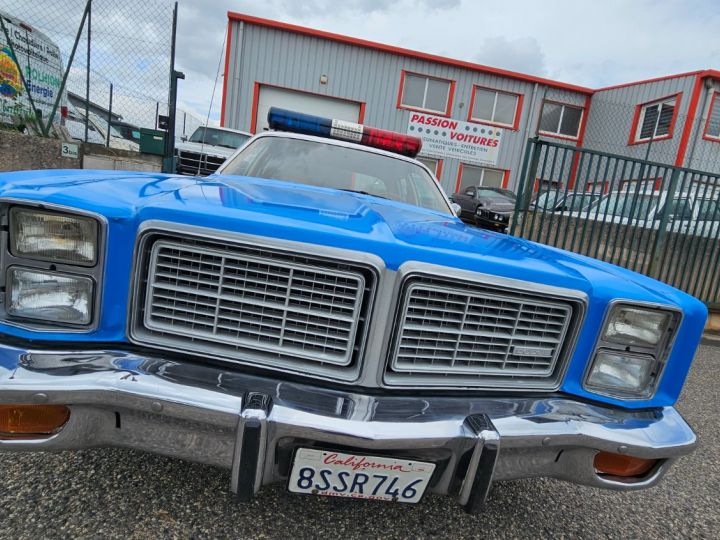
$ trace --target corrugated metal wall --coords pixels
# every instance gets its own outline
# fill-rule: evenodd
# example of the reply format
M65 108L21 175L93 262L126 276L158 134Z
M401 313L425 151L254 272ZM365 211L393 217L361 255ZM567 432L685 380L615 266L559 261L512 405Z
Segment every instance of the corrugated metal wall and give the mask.
M256 82L367 103L364 123L405 133L411 112L396 108L402 69L456 81L451 117L467 121L473 86L478 85L525 95L518 131L504 129L497 168L510 170L509 188L515 187L528 136L535 135L543 97L582 107L586 99L584 94L538 85L533 103L534 83L474 71L299 34L293 32L233 21L231 25L231 45L225 108L225 126L246 130L251 127L254 86ZM448 194L454 193L460 162L454 159L444 159L440 181ZM328 75L328 84L320 84L320 75Z
M584 147L591 149L639 159L649 158L649 160L673 164L676 158L682 133L688 113L695 76L686 76L596 92L593 96L590 109L590 117L585 136ZM663 98L680 92L680 102L678 112L671 139L654 141L649 147L648 143L628 144L637 105Z
M709 88L703 84L695 120L687 151L684 165L689 168L716 173L720 173L720 142L716 140L710 140L703 138L707 124L714 92L720 92L720 81L714 81ZM720 95L715 99L715 107L720 106Z

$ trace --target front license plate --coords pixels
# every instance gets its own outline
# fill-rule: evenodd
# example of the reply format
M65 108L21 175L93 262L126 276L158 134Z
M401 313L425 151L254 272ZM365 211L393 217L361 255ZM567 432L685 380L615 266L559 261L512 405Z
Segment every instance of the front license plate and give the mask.
M300 448L296 452L290 477L288 489L292 492L318 495L415 503L420 500L436 466L432 463L382 457L375 457L304 448Z

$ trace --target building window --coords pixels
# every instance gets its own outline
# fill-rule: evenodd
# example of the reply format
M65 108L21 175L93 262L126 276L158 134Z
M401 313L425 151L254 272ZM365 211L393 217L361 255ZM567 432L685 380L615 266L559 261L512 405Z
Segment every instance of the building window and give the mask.
M401 96L399 102L400 107L419 109L431 112L439 113L445 115L449 114L453 83L452 81L411 73L403 72L401 84Z
M427 167L433 174L438 179L442 168L442 161L438 159L430 158L421 156L414 158L418 161Z
M461 185L465 189L478 186L491 187L503 187L505 175L505 171L501 170L463 164L461 164L460 173L456 190L457 193Z
M708 114L708 118L705 131L705 137L711 139L720 141L720 99L718 99L720 92L716 91L713 94L710 104L710 108Z
M542 107L539 129L540 134L578 139L580 126L583 113L583 108L549 101L545 101Z
M475 86L469 120L473 121L484 122L507 127L517 128L519 121L519 111L520 95L511 93L494 90Z
M659 139L671 138L677 104L677 96L673 96L655 102L639 105L636 111L636 116L632 142L636 143Z

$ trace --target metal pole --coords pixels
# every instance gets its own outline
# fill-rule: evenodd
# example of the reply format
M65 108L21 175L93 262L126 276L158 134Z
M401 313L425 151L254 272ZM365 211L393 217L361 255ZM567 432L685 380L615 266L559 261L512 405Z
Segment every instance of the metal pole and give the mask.
M158 127L158 123L159 109L159 102L156 102L155 122L155 128L157 131Z
M48 119L48 123L43 129L43 133L46 137L48 135L50 126L53 118L56 112L61 98L64 92L71 65L72 65L77 48L85 22L89 12L90 0L88 0L85 10L78 29L73 47L69 58L67 67L66 67L62 82L58 92L58 96L54 103L52 111ZM2 22L2 18L0 16L0 23Z
M89 127L90 87L91 48L91 38L92 0L88 0L87 7L87 56L86 60L87 64L86 69L86 89L85 112L86 119L85 126L84 141L88 143Z
M178 4L176 0L173 10L170 61L169 86L168 115L168 128L165 141L165 163L164 172L174 172L173 162L175 139L176 111L177 91L177 83L178 75L175 71L175 62L176 40L177 22Z
M113 85L114 84L110 83L109 92L109 104L107 121L108 125L107 127L106 142L106 147L110 147L111 127L112 117L113 95Z
M183 115L183 124L182 133L184 137L186 134L186 113L184 110Z

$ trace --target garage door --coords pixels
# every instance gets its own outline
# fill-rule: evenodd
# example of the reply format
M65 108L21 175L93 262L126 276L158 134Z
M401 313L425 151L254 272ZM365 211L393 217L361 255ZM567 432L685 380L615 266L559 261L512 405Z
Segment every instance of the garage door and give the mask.
M337 119L355 122L360 121L360 103L302 92L260 85L257 108L256 133L268 129L267 116L269 108L273 106L300 112Z

